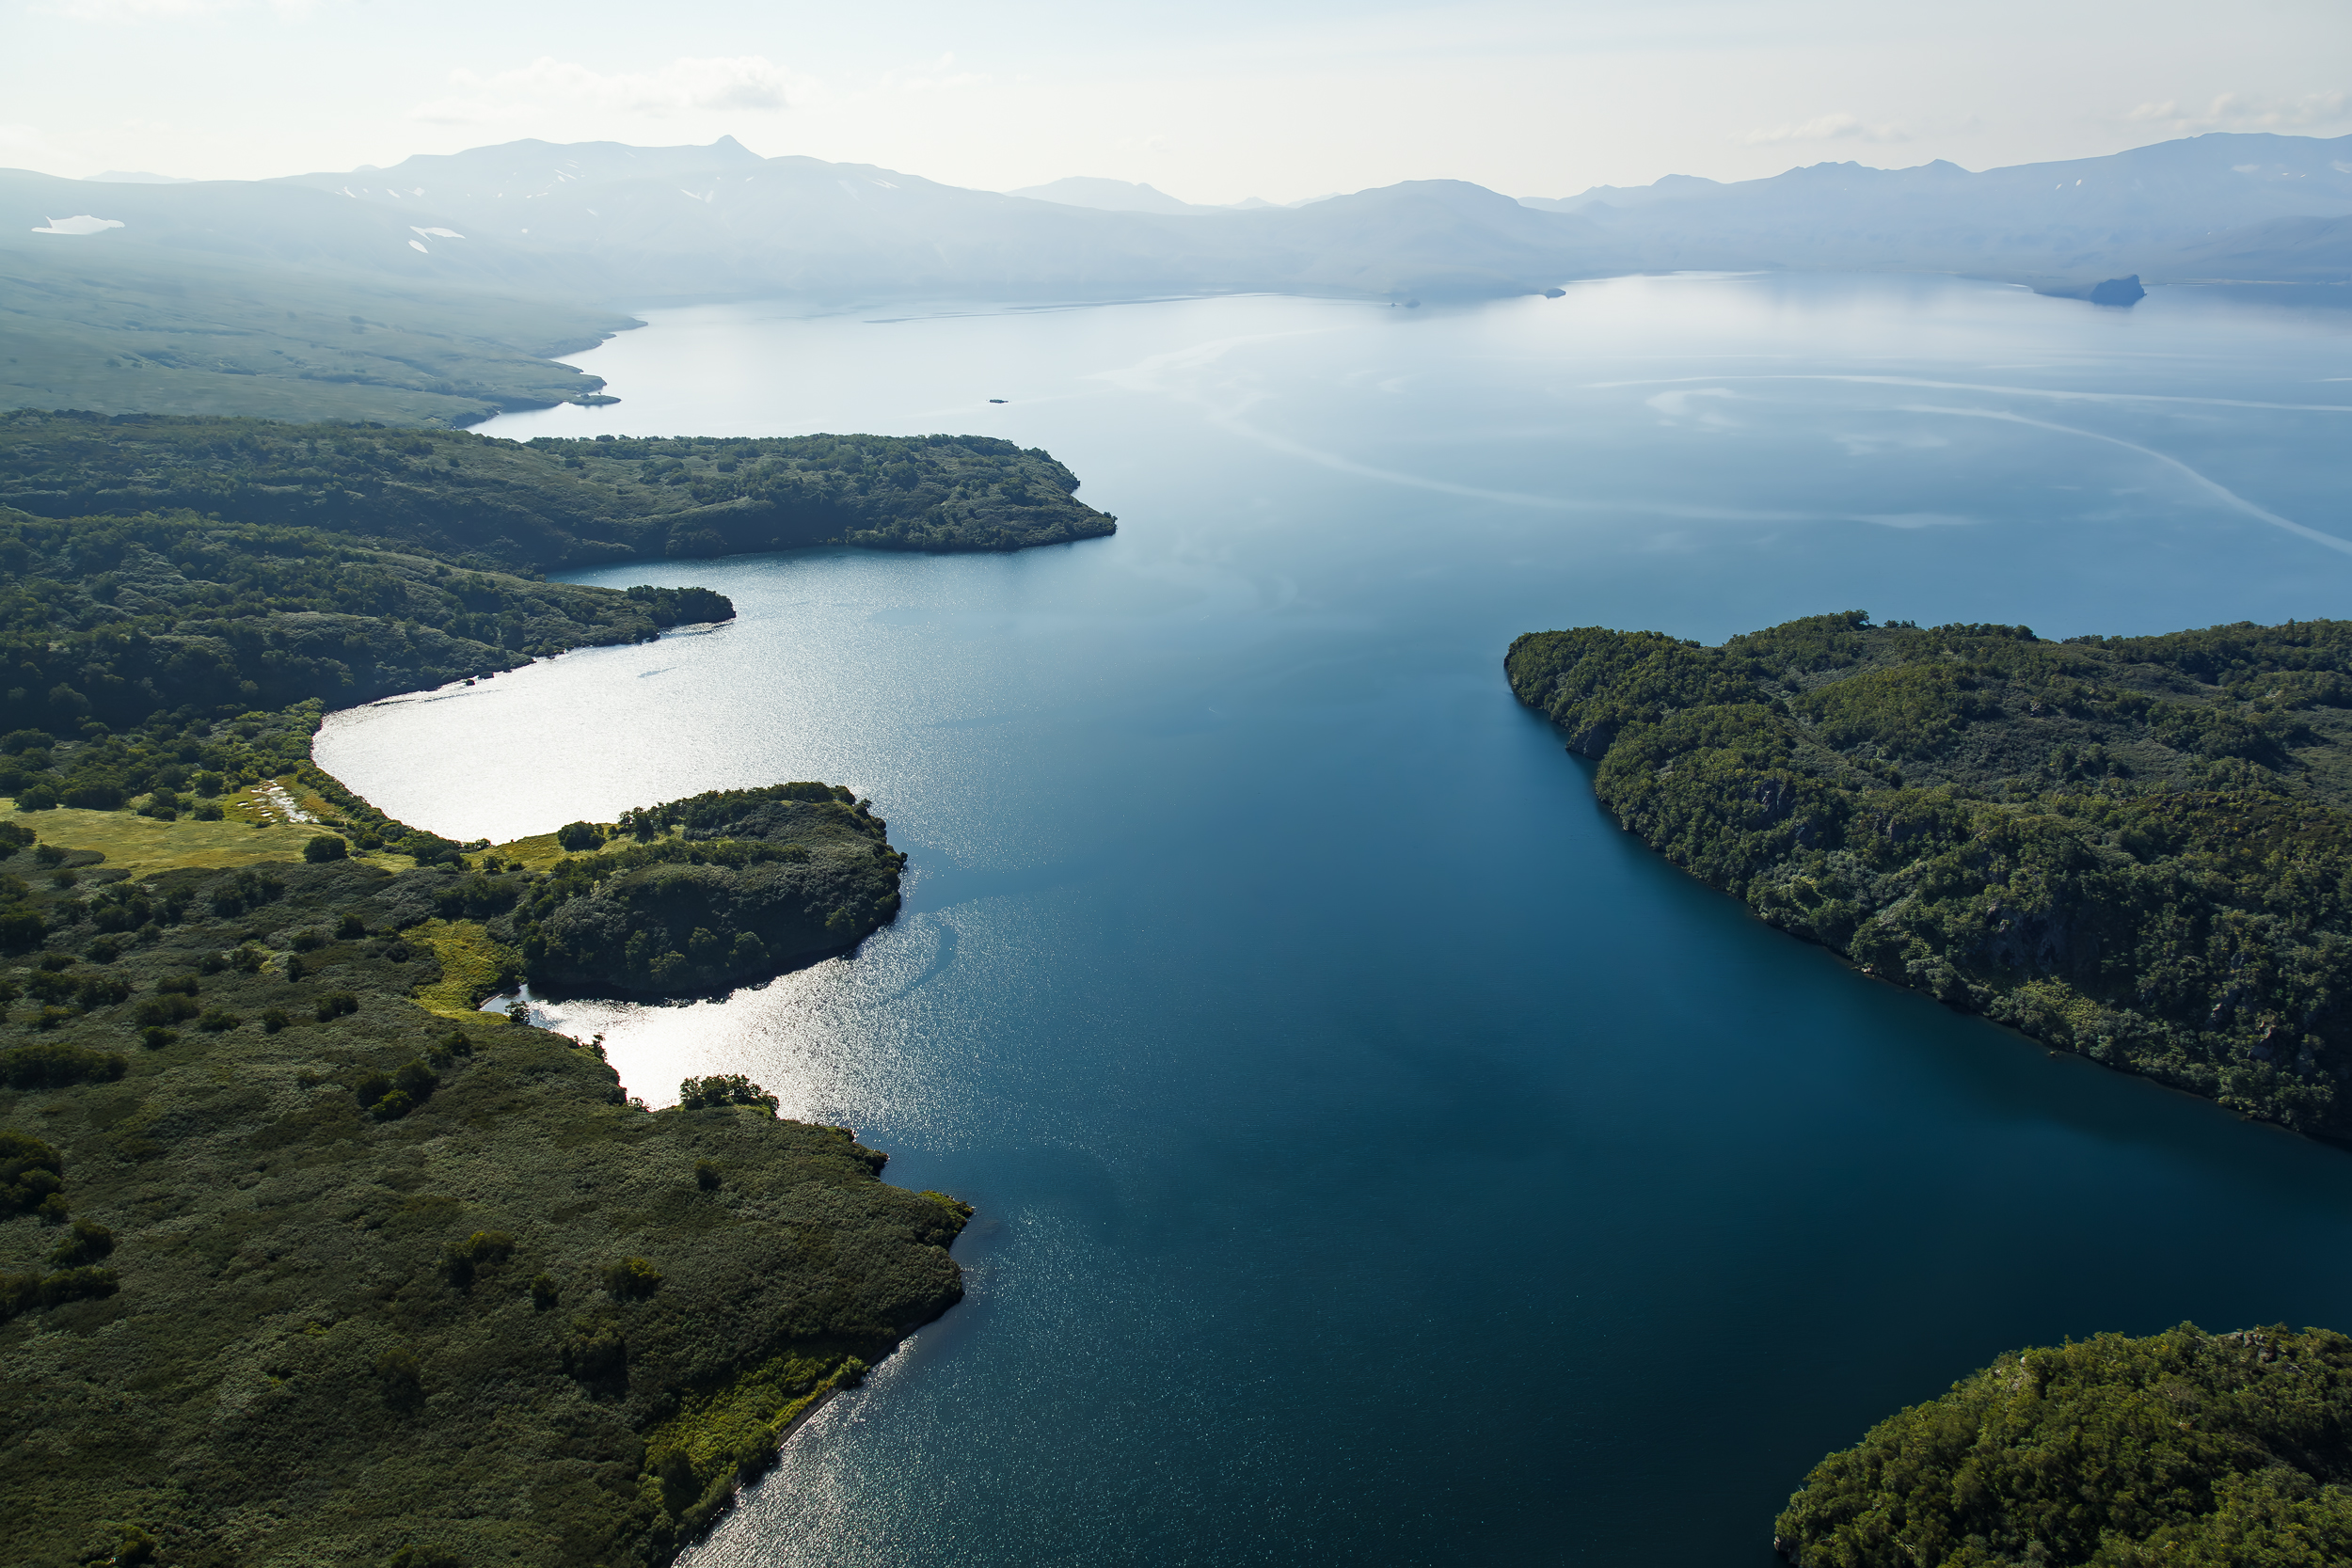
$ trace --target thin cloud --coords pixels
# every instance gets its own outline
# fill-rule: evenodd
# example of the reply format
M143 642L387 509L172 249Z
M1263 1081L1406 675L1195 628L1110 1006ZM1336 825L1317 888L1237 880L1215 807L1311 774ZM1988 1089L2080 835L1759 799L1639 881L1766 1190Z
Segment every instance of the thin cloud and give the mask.
M2152 125L2181 134L2209 131L2302 131L2340 124L2348 119L2346 93L2328 90L2289 99L2247 98L2235 93L2221 93L2201 108L2171 100L2138 104L2122 118L2129 123Z
M52 154L59 150L40 129L32 125L17 123L0 123L0 154L30 153L35 154Z
M931 62L904 72L893 71L882 76L875 85L881 89L918 94L967 86L988 80L983 74L955 70L955 55L946 52Z
M1796 142L1859 141L1877 144L1902 142L1913 139L1911 133L1893 124L1869 125L1851 113L1834 113L1803 122L1750 130L1737 139L1743 145L1759 146Z
M283 21L299 21L313 11L315 0L268 0L265 5L250 0L64 0L59 4L38 8L45 13L81 21L108 24L211 19L235 12L267 9Z
M580 64L543 57L523 68L485 76L463 69L452 73L453 95L418 105L409 118L432 123L465 124L523 117L554 106L654 118L702 111L771 111L787 108L790 95L787 73L762 55L731 57L678 58L651 72L601 73Z

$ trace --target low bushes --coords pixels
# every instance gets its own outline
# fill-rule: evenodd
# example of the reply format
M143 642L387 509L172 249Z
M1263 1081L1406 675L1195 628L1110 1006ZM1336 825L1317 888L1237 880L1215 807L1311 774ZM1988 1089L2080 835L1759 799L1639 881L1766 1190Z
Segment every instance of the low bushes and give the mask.
M125 1056L68 1043L41 1041L0 1051L0 1076L11 1088L27 1089L57 1087L84 1082L117 1080L128 1069Z
M608 1264L602 1272L602 1282L608 1293L619 1300L638 1300L651 1295L662 1286L664 1277L651 1262L641 1257L627 1257Z
M475 1231L466 1241L444 1243L437 1264L439 1271L452 1286L460 1291L470 1289L478 1271L503 1263L513 1256L517 1243L512 1235L502 1231Z
M116 1293L119 1284L111 1269L90 1267L64 1269L45 1275L35 1272L0 1275L0 1320L81 1299L102 1298Z
M354 1087L359 1105L380 1121L398 1120L429 1099L438 1085L439 1078L422 1060L411 1060L389 1075L379 1072L366 1073Z
M62 1160L59 1152L43 1139L0 1128L0 1211L10 1212L37 1212L56 1220L63 1220L66 1211L62 1191Z
M690 1110L735 1105L763 1108L772 1117L778 1112L780 1099L741 1074L688 1077L680 1083L679 1108Z

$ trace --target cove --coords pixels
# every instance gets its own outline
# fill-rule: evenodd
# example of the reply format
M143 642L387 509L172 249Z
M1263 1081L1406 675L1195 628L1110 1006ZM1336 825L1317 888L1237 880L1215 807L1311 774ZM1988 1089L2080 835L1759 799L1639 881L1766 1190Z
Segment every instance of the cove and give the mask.
M1577 285L1563 299L1410 312L1341 302L1237 297L1041 312L961 305L813 315L777 305L678 309L582 358L624 402L500 420L490 435L972 431L1049 450L1121 524L1117 537L998 558L825 551L601 569L582 580L709 585L736 600L738 622L337 715L317 744L321 762L393 816L458 838L501 838L713 787L825 777L871 796L910 861L906 912L859 951L714 1004L548 1008L565 1033L603 1032L629 1090L663 1104L686 1072L749 1072L798 1116L852 1125L902 1185L949 1190L980 1209L961 1243L970 1298L818 1418L691 1560L705 1564L1330 1561L1768 1564L1771 1516L1817 1457L2010 1347L2110 1329L2347 1323L2352 1159L1868 983L1671 869L1598 812L1586 770L1503 684L1501 655L1518 631L1583 624L1655 627L1708 641L1809 612L2027 623L2044 637L2344 613L2352 558L2332 543L2352 354L2343 316L2166 289L2123 312L1951 279L1676 278Z

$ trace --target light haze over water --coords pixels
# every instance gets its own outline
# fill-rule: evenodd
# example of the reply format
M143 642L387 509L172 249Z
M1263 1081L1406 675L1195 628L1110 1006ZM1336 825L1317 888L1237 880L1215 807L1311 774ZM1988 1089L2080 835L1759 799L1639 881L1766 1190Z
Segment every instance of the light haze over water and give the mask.
M738 621L334 716L320 761L396 817L459 838L506 838L709 788L821 777L870 795L911 861L907 911L858 952L715 1004L548 1008L565 1033L602 1032L629 1091L662 1105L686 1072L739 1071L893 1156L888 1179L968 1198L967 1300L793 1439L779 1469L686 1560L699 1565L1537 1561L1766 1564L1771 1517L1818 1457L2010 1347L2101 1331L2342 1323L2352 1270L2349 1158L1863 980L1669 867L1601 815L1584 766L1508 693L1500 662L1518 632L1595 623L1705 639L1850 607L1887 619L2026 623L2043 637L2346 614L2352 567L2342 455L2352 429L2352 314L2203 290L2160 290L2127 312L1948 278L1677 277L1583 283L1562 297L1438 309L1259 296L1032 311L964 306L807 316L759 304L671 309L582 359L624 402L500 419L493 436L990 433L1051 451L1121 523L1116 538L1006 556L900 556L831 549L596 570L579 580L707 584L735 598Z

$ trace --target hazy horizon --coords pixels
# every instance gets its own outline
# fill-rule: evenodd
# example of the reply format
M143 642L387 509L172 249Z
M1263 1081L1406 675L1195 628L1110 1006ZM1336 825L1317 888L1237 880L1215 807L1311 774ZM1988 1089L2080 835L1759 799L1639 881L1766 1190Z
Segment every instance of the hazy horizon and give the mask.
M1145 182L1186 202L1285 201L1419 179L1457 178L1519 196L1556 197L1678 174L1741 181L1828 160L1901 168L1944 158L1971 169L2103 154L2207 130L2352 133L2343 61L2352 58L2352 9L2303 0L2236 7L2224 25L2184 3L1994 4L1954 17L1826 0L1757 10L1718 0L1541 6L1509 0L1441 8L1305 0L1273 13L1226 3L1101 13L1058 4L905 7L883 30L856 15L717 1L649 25L638 11L607 5L457 9L436 0L386 13L350 0L5 0L13 47L0 70L11 107L0 130L0 164L73 178L126 169L193 179L249 179L355 167L526 138L687 146L730 135L756 151L886 166L967 187L1006 192L1075 176Z

